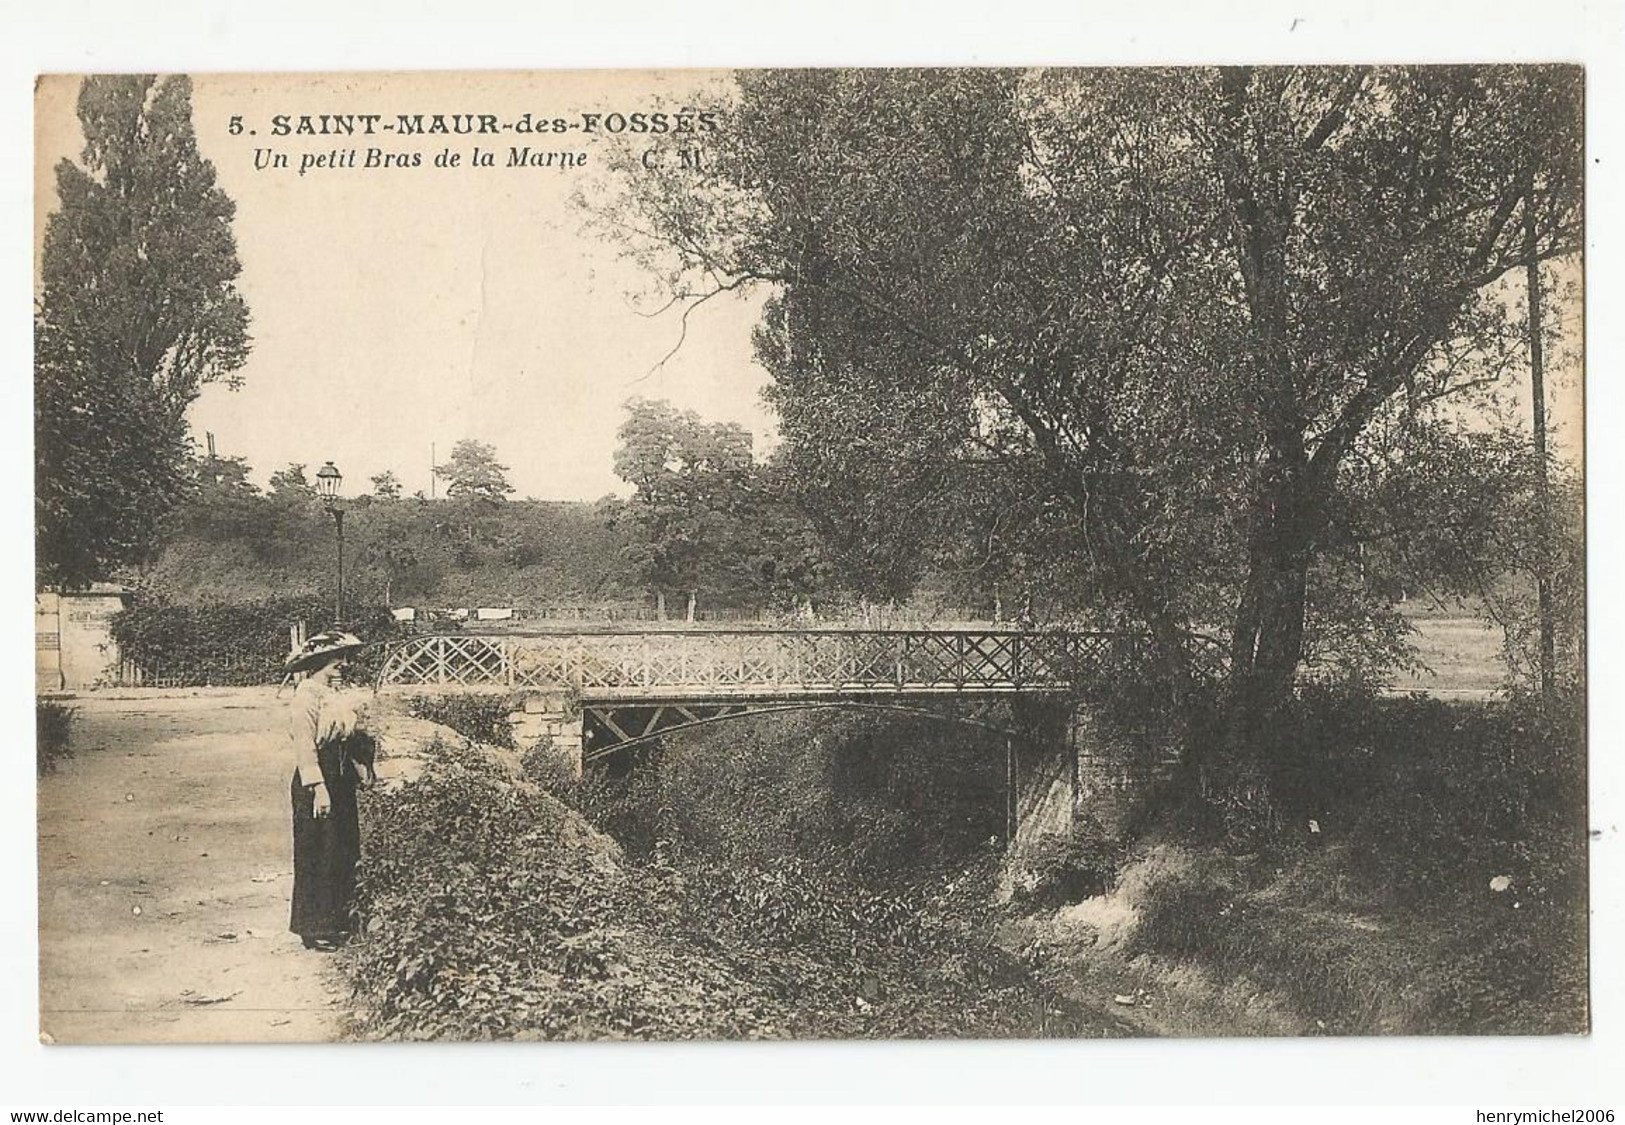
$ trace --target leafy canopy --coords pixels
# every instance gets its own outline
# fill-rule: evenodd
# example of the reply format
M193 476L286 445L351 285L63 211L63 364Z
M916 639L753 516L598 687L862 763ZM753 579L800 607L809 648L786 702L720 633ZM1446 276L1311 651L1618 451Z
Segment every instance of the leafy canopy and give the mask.
M494 503L503 501L516 490L509 484L506 475L509 467L498 462L494 445L469 438L458 441L454 446L446 462L433 468L436 478L447 481L446 496L456 499L475 499Z
M735 423L705 423L693 411L679 411L667 403L637 399L627 404L627 417L619 428L614 471L635 490L626 511L640 533L633 550L638 567L654 587L696 590L709 574L726 567L744 530L740 519L755 467L750 433Z
M1338 553L1359 546L1330 522L1361 499L1350 472L1373 428L1432 412L1506 373L1519 335L1502 279L1525 263L1574 253L1580 230L1580 73L1563 67L744 72L724 100L730 119L706 178L680 168L647 170L628 152L618 195L601 217L688 307L728 291L762 285L772 298L757 337L787 449L844 564L887 593L907 588L932 550L1062 595L1072 611L1148 629L1175 666L1197 633L1223 641L1241 705L1258 712L1287 691L1317 615L1341 615L1347 636L1372 632L1382 605L1347 585L1359 575Z
M752 434L736 423L706 422L693 411L679 411L666 402L636 399L627 404L627 415L618 431L615 472L635 489L623 509L623 518L637 530L628 555L648 584L658 590L708 591L734 603L754 597L758 605L809 596L824 580L821 552L812 529L783 487L784 475L776 466L755 461Z

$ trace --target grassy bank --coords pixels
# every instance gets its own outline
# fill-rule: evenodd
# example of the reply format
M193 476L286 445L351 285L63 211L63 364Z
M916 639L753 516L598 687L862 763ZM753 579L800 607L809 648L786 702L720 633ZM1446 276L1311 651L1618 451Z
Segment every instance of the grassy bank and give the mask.
M1281 816L1275 836L1253 854L1235 855L1164 834L1140 842L1121 869L1112 893L1007 923L1002 936L1062 988L1085 995L1113 994L1146 1029L1177 1034L1528 1034L1584 1031L1587 1025L1585 780L1582 724L1547 721L1522 705L1319 695L1298 707L1289 764L1275 781Z
M1120 1021L1036 984L1024 966L986 940L979 925L999 861L978 818L950 802L937 805L958 831L933 831L934 849L921 849L921 820L898 806L918 797L916 755L887 753L849 731L847 722L806 720L712 732L668 747L663 762L645 761L623 778L547 787L542 756L532 755L529 776L517 753L472 743L449 730L423 748L423 774L395 791L368 793L363 806L362 932L341 957L362 1012L352 1034L381 1039L450 1038L642 1039L1016 1037L1131 1033ZM849 804L839 797L861 780L869 799ZM966 747L967 769L982 769L981 757Z

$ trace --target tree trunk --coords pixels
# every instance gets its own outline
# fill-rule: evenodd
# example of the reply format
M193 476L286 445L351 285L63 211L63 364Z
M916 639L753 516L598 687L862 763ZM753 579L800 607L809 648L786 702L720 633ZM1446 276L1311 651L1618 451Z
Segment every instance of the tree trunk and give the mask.
M1232 642L1231 682L1234 703L1240 703L1245 712L1266 718L1290 693L1303 653L1304 627L1311 542L1302 526L1277 524L1255 539L1250 553L1249 573L1237 611Z
M696 618L697 596L697 591L691 589L688 593L685 621L691 624L695 622Z
M656 590L656 600L657 620L663 622L667 619L666 600L664 590Z
M1308 572L1324 510L1297 470L1301 461L1267 481L1256 506L1249 545L1248 572L1235 614L1229 676L1218 730L1214 731L1201 774L1201 786L1228 818L1227 831L1266 829L1274 820L1269 781L1282 740L1285 705L1290 701L1303 655Z
M1550 706L1555 690L1555 630L1551 588L1550 513L1550 493L1547 458L1547 425L1545 405L1542 288L1539 263L1536 258L1536 228L1533 210L1526 199L1525 208L1525 234L1527 306L1527 327L1529 338L1533 434L1536 463L1536 576L1540 663L1539 682L1543 702Z

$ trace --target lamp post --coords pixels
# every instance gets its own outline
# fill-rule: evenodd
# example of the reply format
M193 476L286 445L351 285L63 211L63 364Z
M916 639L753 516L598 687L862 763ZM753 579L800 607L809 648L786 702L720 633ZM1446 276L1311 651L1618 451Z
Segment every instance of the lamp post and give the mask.
M333 461L328 461L315 473L318 492L327 510L333 517L335 522L337 549L337 582L335 599L334 622L335 627L342 623L344 579L343 564L343 510L339 503L339 493L343 477Z

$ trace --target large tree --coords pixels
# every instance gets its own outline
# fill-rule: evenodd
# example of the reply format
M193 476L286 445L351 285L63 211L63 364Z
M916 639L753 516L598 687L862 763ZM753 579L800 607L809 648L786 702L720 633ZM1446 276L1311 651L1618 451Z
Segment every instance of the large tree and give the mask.
M47 222L35 319L36 518L39 577L44 582L80 586L151 554L162 521L184 490L189 467L185 411L206 382L235 381L248 353L248 311L234 285L240 269L231 228L234 204L215 184L214 168L198 152L192 123L190 79L130 75L88 78L79 90L78 115L85 142L79 163L64 159L55 170L60 207Z
M700 588L733 569L747 552L742 541L745 514L755 468L751 434L736 423L708 423L691 411L680 411L666 402L637 399L627 404L627 415L619 429L614 461L616 473L634 489L626 511L640 533L633 547L636 564L656 593L663 610L666 589L682 589L688 596L686 615L692 621Z
M318 492L307 476L305 463L289 463L286 468L272 473L269 479L269 490L271 495L280 498L301 500L314 498Z
M446 495L450 498L474 500L496 503L502 502L515 490L505 477L509 467L499 463L494 445L473 439L462 439L455 443L446 463L434 466L435 477L447 481Z
M955 536L949 486L968 473L1001 477L1015 513L992 547L1074 571L1099 610L1148 629L1171 675L1181 675L1193 633L1220 636L1228 655L1227 719L1210 760L1246 776L1303 658L1318 568L1336 539L1332 522L1351 494L1349 470L1371 428L1466 393L1501 375L1517 339L1506 278L1527 264L1578 251L1582 171L1579 71L1558 66L1002 72L754 72L741 75L707 178L623 162L623 194L606 217L648 262L663 261L680 303L759 284L774 294L758 341L790 444L824 476L826 503L867 527L907 528L885 513L914 513L916 541Z

